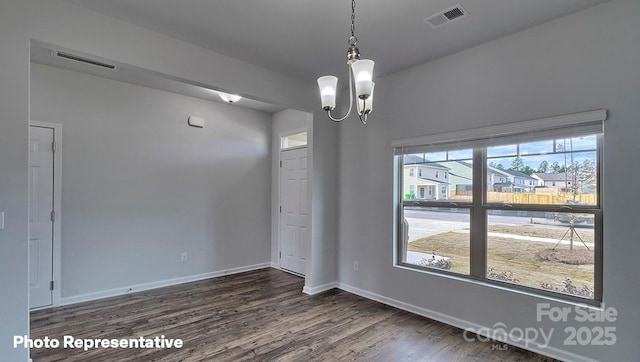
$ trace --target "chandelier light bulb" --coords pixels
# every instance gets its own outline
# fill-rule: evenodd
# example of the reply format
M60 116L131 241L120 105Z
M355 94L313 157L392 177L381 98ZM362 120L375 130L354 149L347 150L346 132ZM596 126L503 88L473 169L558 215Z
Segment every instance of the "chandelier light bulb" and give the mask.
M372 78L374 63L372 60L364 59L352 63L351 67L354 74L355 82L356 96L361 99L368 99L372 92Z
M335 98L336 100L336 91L338 78L334 76L324 76L317 79L321 95L322 108L326 110L333 110L336 105Z

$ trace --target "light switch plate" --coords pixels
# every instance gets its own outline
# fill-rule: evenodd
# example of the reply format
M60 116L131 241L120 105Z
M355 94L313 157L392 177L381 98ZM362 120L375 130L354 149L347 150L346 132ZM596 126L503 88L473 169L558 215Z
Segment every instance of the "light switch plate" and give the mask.
M4 230L4 212L0 212L0 230Z

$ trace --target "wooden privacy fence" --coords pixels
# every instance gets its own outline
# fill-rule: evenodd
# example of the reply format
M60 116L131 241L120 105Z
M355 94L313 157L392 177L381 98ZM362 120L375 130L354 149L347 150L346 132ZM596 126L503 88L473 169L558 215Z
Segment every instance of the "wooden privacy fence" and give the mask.
M574 199L572 193L533 193L499 192L487 192L487 201L492 202L498 202L520 204L565 204L569 200L573 201ZM597 196L594 192L589 194L580 194L576 195L575 201L584 204L597 204ZM471 200L471 195L462 195L452 191L449 198L451 200Z

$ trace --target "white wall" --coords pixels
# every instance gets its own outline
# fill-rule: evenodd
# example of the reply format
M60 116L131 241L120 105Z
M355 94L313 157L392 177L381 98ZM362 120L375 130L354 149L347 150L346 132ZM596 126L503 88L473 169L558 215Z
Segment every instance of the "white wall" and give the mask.
M270 159L271 115L234 106L189 97L32 63L31 70L31 119L62 124L62 294L64 298L100 291L247 266L269 262L270 239L271 177ZM187 126L189 115L206 118L206 126L201 129ZM181 252L188 252L190 261L183 263L180 259Z
M12 361L25 361L29 350L12 348L13 334L25 334L28 330L27 298L28 294L27 282L28 265L27 260L28 230L27 199L28 101L28 85L29 48L26 22L27 4L20 0L4 0L0 6L0 74L0 212L5 212L5 229L0 231L0 319L0 354L3 360Z
M616 0L420 66L376 80L376 110L365 128L354 122L345 123L341 129L340 177L339 280L343 283L465 321L489 327L500 321L511 327L534 327L555 328L550 350L572 360L581 356L610 361L633 361L639 356L640 292L634 270L640 250L637 234L637 213L635 205L640 204L640 194L629 191L628 180L638 178L637 159L640 149L637 139L640 129L640 2L633 0ZM610 118L605 125L604 170L604 300L607 306L618 308L620 317L615 324L618 341L614 347L564 346L564 324L536 323L536 303L543 299L442 277L394 268L392 255L393 175L391 141L400 139L590 110L608 108ZM360 260L360 272L352 271L352 260Z

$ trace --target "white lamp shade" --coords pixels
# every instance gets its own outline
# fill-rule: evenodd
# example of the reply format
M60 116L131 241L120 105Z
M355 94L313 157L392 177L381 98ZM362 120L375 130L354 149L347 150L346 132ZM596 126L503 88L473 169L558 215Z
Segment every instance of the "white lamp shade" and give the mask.
M373 86L372 77L374 65L374 61L367 59L362 59L364 60L359 60L351 64L351 66L355 81L356 94L358 98L366 99L371 95Z
M372 82L372 84L371 93L369 97L365 99L362 99L358 98L357 101L358 113L361 114L368 114L372 113L373 109L373 95L375 87L375 82Z
M224 92L219 92L219 94L220 98L226 102L230 103L234 103L242 99L242 97L238 95L223 93Z
M334 76L324 76L317 79L320 91L322 104L322 108L332 110L335 108L336 90L337 86L338 78Z

